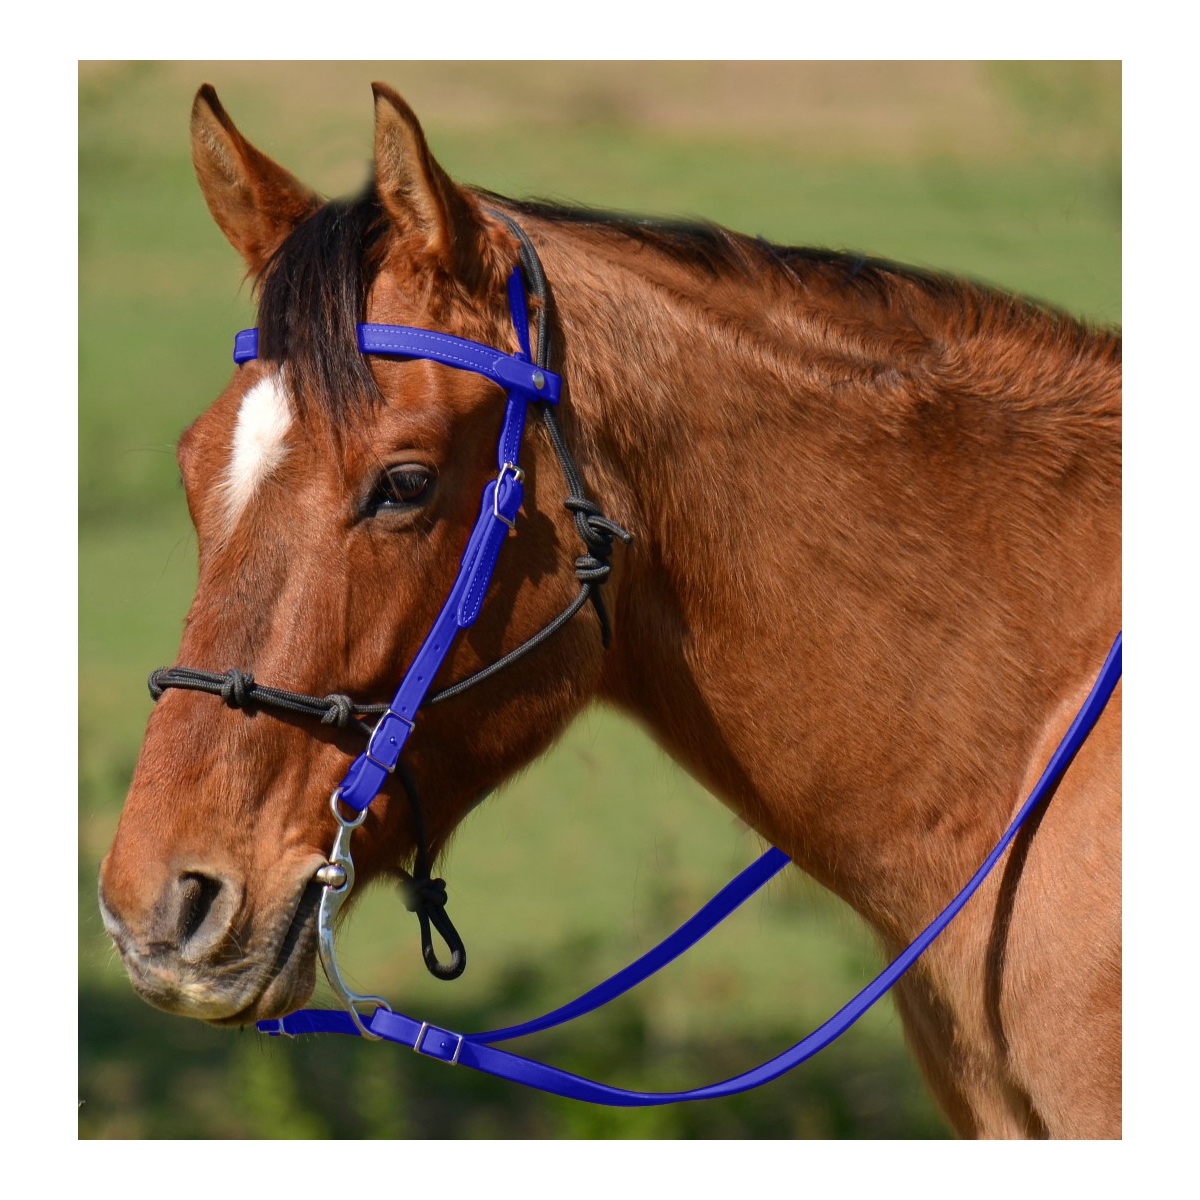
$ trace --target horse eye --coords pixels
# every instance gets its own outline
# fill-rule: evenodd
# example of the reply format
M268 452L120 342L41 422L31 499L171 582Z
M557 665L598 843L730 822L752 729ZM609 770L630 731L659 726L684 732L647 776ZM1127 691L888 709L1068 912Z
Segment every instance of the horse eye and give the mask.
M411 465L390 467L379 477L367 506L369 512L374 513L387 509L395 510L416 506L426 499L431 491L433 480L429 471L422 467Z

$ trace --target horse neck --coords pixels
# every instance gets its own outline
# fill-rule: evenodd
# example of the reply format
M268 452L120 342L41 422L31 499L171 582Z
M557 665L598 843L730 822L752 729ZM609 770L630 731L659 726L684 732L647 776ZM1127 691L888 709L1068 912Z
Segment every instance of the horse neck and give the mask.
M575 438L601 501L636 531L637 543L614 578L616 622L600 693L644 722L672 754L764 836L894 939L909 939L970 874L1009 819L1045 721L1096 670L1119 623L1119 341L976 292L956 301L957 316L903 280L890 306L824 286L807 291L778 269L719 281L611 235L546 226L540 233L565 347Z

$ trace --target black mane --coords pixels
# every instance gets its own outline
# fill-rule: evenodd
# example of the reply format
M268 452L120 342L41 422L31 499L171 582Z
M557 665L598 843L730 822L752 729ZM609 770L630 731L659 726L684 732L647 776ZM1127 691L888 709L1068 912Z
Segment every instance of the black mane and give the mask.
M259 356L284 365L292 394L300 409L316 403L336 425L344 425L351 413L380 398L367 358L358 351L355 325L366 318L366 299L380 266L387 219L372 185L358 197L328 202L297 227L275 252L259 280ZM514 201L483 191L480 197L515 214L555 224L593 227L625 237L715 278L766 270L781 273L802 289L817 287L823 292L850 290L885 307L904 283L963 308L973 308L971 296L1001 298L996 291L947 275L910 268L866 256L821 249L779 246L764 239L737 234L706 221L653 219L537 200ZM1011 308L1051 312L1029 301L1006 295L1002 300Z
M715 278L760 269L778 270L803 287L818 279L823 283L848 288L883 299L892 293L898 280L913 282L932 295L943 295L965 282L947 274L905 266L862 254L819 248L782 246L760 237L737 234L707 220L645 217L541 200L513 201L488 194L489 198L517 213L554 223L607 229L652 248L675 261L704 271Z

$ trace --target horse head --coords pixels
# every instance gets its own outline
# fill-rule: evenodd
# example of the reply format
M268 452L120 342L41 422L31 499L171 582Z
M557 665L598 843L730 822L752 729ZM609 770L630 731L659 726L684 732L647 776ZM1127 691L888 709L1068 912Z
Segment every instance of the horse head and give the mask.
M198 583L179 651L179 663L229 676L222 697L172 688L151 712L131 788L99 881L103 916L137 991L150 1003L175 1013L233 1025L278 1015L301 1005L313 989L318 870L337 831L328 798L363 745L345 704L332 701L327 722L247 703L249 681L318 696L348 696L361 703L387 703L452 588L494 461L505 396L493 381L433 362L366 357L357 347L357 321L434 329L513 352L518 348L505 294L518 242L480 195L457 186L432 157L416 116L394 91L376 85L374 182L358 200L325 202L241 136L209 86L198 92L191 117L195 174L214 219L248 267L259 302L259 357L236 366L227 388L181 437L177 457L200 550ZM404 761L420 784L429 849L436 854L460 819L500 780L538 754L587 699L601 668L601 642L590 618L572 623L497 686L489 683L423 712ZM468 676L547 624L576 594L574 517L561 504L563 486L548 439L529 433L522 452L526 477L522 517L477 621L455 644L435 680L439 687ZM415 816L391 776L356 838L359 880L400 873L416 849Z

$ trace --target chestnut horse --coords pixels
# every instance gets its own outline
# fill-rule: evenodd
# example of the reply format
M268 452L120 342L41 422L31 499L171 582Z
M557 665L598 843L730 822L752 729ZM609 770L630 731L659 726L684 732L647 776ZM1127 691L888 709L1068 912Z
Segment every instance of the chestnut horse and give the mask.
M325 202L244 139L206 85L191 116L194 164L209 210L256 280L262 350L179 440L178 457L199 542L199 578L179 661L216 671L238 666L265 684L376 703L389 699L451 587L488 478L502 411L495 383L427 361L364 357L355 343L356 321L417 326L515 350L505 291L518 243L495 209L516 220L538 249L553 291L549 315L564 385L561 421L590 493L635 539L615 547L604 589L613 638L605 651L591 607L510 671L421 714L404 758L422 791L433 852L484 794L548 747L583 706L598 698L625 710L759 834L859 911L894 956L969 879L1029 791L1088 689L1120 624L1120 334L1088 329L1061 313L970 283L834 253L779 247L707 225L653 223L504 199L454 184L433 158L414 114L390 88L375 85L375 181L358 200ZM298 1009L314 986L314 878L336 833L328 798L362 743L352 732L273 713L237 712L210 696L172 689L156 704L100 887L105 920L140 995L170 1012L234 1026ZM1120 1136L1120 687L1071 769L972 901L896 988L897 1008L930 1088L964 1137ZM525 434L525 504L476 623L446 659L437 687L483 667L548 623L575 595L576 530L546 431ZM409 810L392 777L355 841L360 880L399 870L415 849Z

